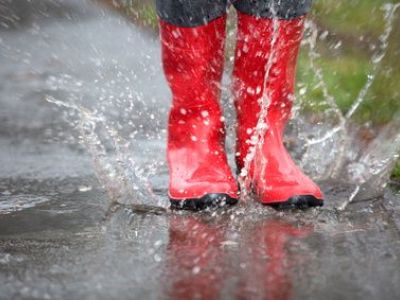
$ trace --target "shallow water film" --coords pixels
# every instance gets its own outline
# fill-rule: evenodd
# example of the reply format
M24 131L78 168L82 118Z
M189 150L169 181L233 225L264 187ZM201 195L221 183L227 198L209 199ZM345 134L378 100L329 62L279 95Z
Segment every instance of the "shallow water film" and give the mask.
M400 4L389 1L317 1L305 25L297 74L295 105L292 118L286 130L285 145L301 168L320 184L325 196L325 206L306 210L278 211L256 202L251 193L246 193L250 161L241 171L242 198L237 206L194 213L170 210L168 195L168 167L165 159L168 115L171 95L163 74L153 1L0 0L0 299L321 299L400 299L400 170L396 167L400 146L399 44ZM221 104L227 128L227 152L232 168L235 160L235 116L230 78L236 29L234 11L229 11L225 70L222 86ZM270 101L268 94L260 97L261 111L253 145L256 150L262 136L269 128L262 122Z

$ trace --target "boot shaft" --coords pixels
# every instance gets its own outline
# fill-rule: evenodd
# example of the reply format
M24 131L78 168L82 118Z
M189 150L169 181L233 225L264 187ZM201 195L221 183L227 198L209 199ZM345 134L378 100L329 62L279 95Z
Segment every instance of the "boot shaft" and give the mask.
M290 20L268 19L256 18L252 16L238 13L238 39L236 47L233 75L233 91L238 120L237 129L237 155L236 159L239 170L243 168L247 157L253 144L259 140L260 131L255 128L261 124L265 128L260 132L270 131L278 142L281 142L285 126L290 117L294 96L296 66L304 25L304 16Z
M162 46L162 60L165 75L171 89L173 96L173 106L183 105L187 108L199 106L207 106L210 102L216 102L220 94L220 83L222 78L224 62L224 53L226 18L225 16L212 21L210 24L193 28L178 27L160 20L160 31ZM188 101L188 97L193 98Z

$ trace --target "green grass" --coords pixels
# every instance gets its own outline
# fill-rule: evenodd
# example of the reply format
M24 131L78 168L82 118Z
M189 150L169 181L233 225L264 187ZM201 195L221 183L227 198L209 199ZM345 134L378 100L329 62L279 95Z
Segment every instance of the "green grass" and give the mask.
M322 0L314 2L313 19L321 27L335 34L324 42L319 41L317 49L321 55L318 59L318 66L322 69L325 82L331 95L335 98L338 105L344 113L348 110L367 80L367 75L372 74L372 55L380 44L378 39L384 31L385 15L382 6L390 2L383 0L343 0L337 1ZM400 40L396 29L400 24L399 10L397 14L392 33L389 37L390 42L386 57L380 64L376 72L376 79L365 98L365 102L355 116L355 120L359 122L372 122L372 124L381 125L386 123L392 119L394 114L400 110L400 94L398 84L400 77ZM299 80L312 84L314 75L313 70L307 70L308 61L306 56L302 54L299 65ZM320 90L316 89L307 94L308 102L304 104L307 109L319 108L322 104L323 98ZM343 44L337 49L333 49L335 44L340 40Z
M154 6L155 1L143 0L120 0L123 4L125 8L128 15L132 17L141 24L151 28L155 31L158 27L158 22L157 17Z
M345 113L357 97L359 92L364 85L367 79L367 75L370 68L368 64L365 60L354 60L353 56L344 55L339 58L331 57L323 57L317 60L316 64L321 70L323 74L323 81L329 92L335 100L340 109ZM321 111L326 108L324 96L320 87L320 82L315 75L315 71L311 67L310 61L307 55L307 50L303 49L299 59L298 74L298 82L307 87L307 93L301 97L305 99L303 102L304 109L314 112Z
M392 2L387 0L339 0L335 1L329 0L320 0L314 1L313 10L313 14L326 28L334 29L336 33L343 34L351 34L357 37L368 35L373 35L376 39L384 29L382 10L383 5Z
M400 178L400 160L396 165L394 170L392 174L392 178L399 180Z

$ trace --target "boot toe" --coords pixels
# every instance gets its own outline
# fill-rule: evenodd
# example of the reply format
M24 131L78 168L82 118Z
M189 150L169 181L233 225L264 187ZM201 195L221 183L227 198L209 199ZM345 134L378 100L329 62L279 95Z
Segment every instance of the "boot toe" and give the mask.
M219 193L210 193L212 194L207 194L200 198L196 198L182 199L184 200L170 198L171 205L171 209L180 210L200 211L200 210L221 208L222 207L234 205L238 203L238 199L232 197L227 194Z
M315 197L316 196L310 195L296 195L298 196L294 196L283 202L273 203L268 203L267 205L279 210L296 209L305 209L313 207L319 207L323 206L323 200Z

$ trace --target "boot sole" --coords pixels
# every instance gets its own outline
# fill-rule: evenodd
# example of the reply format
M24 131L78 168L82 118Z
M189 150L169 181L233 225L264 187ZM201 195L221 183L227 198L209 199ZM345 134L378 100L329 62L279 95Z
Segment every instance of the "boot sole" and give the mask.
M217 194L208 194L200 198L192 198L181 200L170 198L170 202L171 204L170 208L177 210L183 210L198 211L206 209L214 209L234 205L238 203L238 199L230 197L229 195L225 194L215 193Z
M323 206L323 200L317 198L311 195L300 195L298 196L294 196L290 198L286 201L284 202L268 203L264 203L262 204L270 206L278 210L299 209L305 209L313 207L319 207Z

